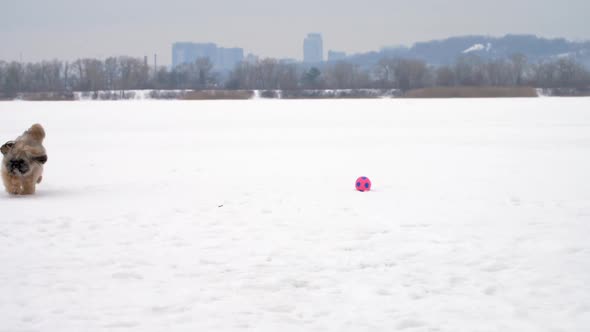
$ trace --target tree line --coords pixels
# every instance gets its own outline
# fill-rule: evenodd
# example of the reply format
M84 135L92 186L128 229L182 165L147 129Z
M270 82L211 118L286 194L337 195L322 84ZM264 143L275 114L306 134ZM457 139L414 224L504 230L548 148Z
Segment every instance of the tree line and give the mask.
M436 86L530 86L546 88L586 88L590 86L590 72L580 63L569 57L558 58L538 63L529 63L524 55L516 54L507 59L484 59L478 56L466 54L458 57L452 65L432 66L419 59L393 58L383 58L371 67L364 67L345 61L326 63L311 67L304 64L286 63L272 58L240 63L231 71L224 73L216 72L212 63L208 58L201 58L192 63L184 64L171 69L163 66L154 69L140 58L128 57L110 57L104 60L86 58L70 62L57 60L26 63L0 61L0 96L10 97L22 92L58 92L147 89L171 90L176 89L256 89L265 90L330 89L356 89L367 88L408 90Z

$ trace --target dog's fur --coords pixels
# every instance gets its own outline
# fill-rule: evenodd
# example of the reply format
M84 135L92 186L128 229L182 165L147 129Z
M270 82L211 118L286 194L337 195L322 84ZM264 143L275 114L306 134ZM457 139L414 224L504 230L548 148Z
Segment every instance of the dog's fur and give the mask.
M43 165L47 160L46 150L42 144L45 137L45 132L42 126L38 124L35 124L15 140L5 143L0 149L3 156L1 171L2 179L7 192L16 195L27 195L34 194L36 185L42 181Z

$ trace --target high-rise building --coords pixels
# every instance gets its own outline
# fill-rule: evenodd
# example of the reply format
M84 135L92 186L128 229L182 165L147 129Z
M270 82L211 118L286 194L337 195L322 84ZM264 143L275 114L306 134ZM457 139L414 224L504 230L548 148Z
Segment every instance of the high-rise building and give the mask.
M234 68L236 64L242 62L244 59L244 52L242 48L218 48L217 59L214 63L216 65L221 69L230 70Z
M304 62L311 63L317 63L323 61L323 43L321 34L317 33L309 33L304 40L303 46L304 58Z
M199 58L209 58L215 69L231 69L238 63L242 61L244 57L242 48L222 48L213 43L201 43L179 42L173 44L172 49L172 66L175 67L182 64L195 62Z
M257 55L249 53L245 58L244 61L248 63L253 64L257 63L259 61L259 57Z
M181 64L194 62L196 59L201 58L208 57L213 63L216 58L217 52L217 48L216 44L212 43L191 43L184 42L180 43L174 43L172 50L173 68Z
M335 51L329 50L328 53L328 62L341 61L346 59L346 53L344 52Z

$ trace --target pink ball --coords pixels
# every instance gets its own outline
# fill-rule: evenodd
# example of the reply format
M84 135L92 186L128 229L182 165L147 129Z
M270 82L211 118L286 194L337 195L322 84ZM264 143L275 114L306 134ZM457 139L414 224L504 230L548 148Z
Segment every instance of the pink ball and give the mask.
M371 182L368 178L363 176L364 177L360 177L356 180L355 187L358 191L364 192L365 191L369 191L371 188Z

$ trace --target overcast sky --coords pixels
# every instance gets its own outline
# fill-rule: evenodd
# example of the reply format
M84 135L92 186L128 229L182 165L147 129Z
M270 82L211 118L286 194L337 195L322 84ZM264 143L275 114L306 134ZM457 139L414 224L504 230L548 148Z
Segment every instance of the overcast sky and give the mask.
M0 0L0 60L18 60L21 54L24 61L58 58L73 59L80 57L105 57L113 55L152 56L157 53L161 64L169 64L171 60L171 44L176 41L213 42L226 47L243 47L247 53L276 57L302 58L302 42L307 32L319 32L323 34L325 54L330 49L352 53L378 49L384 46L403 44L410 45L415 42L469 34L481 34L499 36L509 33L529 33L549 37L563 37L575 40L590 40L590 0L363 0L300 0L294 1L260 0L169 0L165 1L133 0L15 0Z

